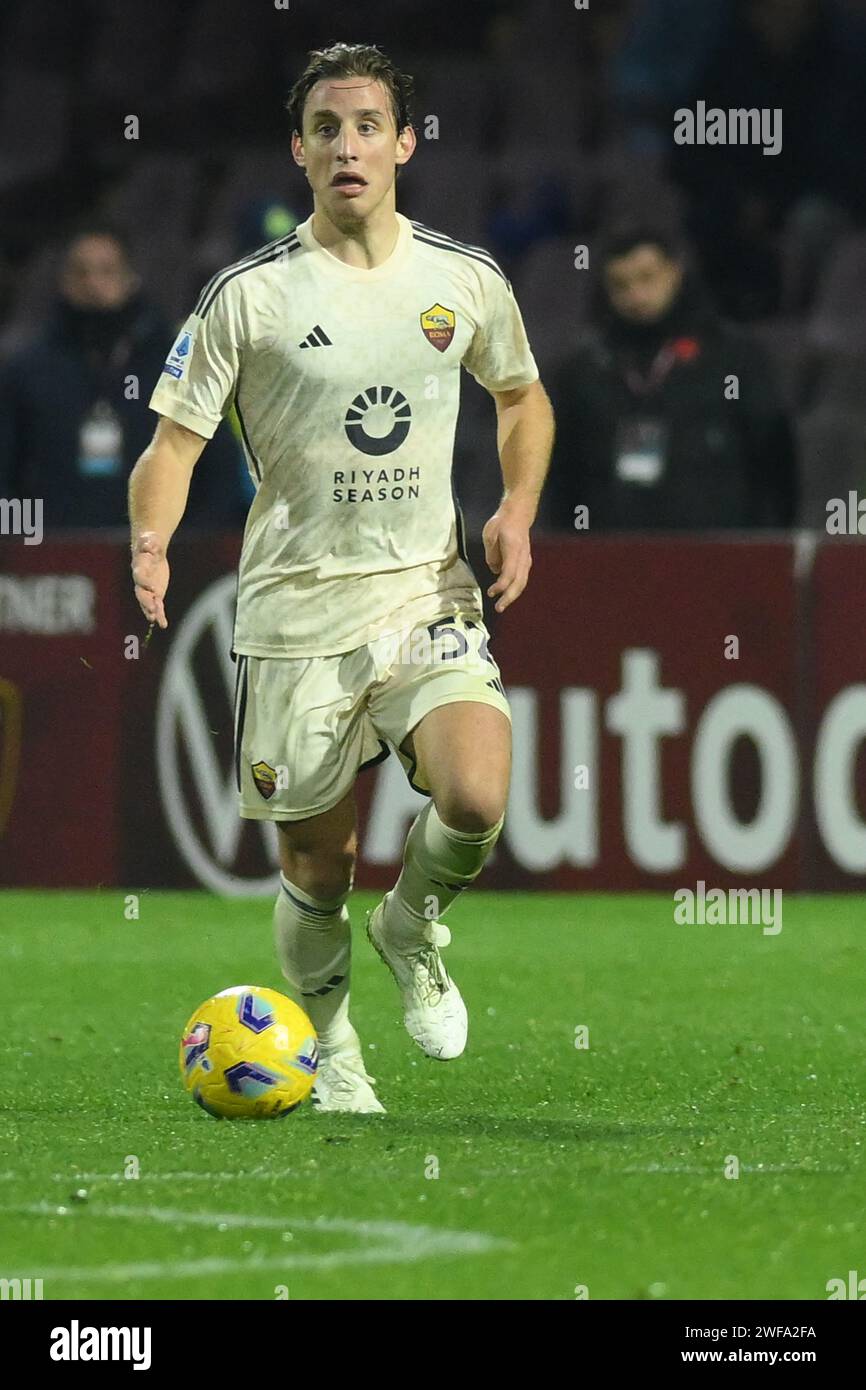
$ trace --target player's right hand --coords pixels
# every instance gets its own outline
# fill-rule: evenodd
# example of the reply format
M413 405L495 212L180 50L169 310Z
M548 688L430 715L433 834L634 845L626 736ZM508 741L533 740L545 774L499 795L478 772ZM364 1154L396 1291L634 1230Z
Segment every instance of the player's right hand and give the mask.
M143 534L135 544L132 556L132 571L136 598L144 615L149 622L158 624L160 628L166 629L168 625L164 607L164 599L168 587L170 571L164 546L158 537L151 534Z

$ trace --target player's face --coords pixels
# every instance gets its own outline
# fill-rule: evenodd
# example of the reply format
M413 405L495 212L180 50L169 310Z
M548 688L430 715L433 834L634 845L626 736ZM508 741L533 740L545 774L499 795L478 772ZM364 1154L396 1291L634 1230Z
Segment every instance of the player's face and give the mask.
M76 240L68 251L61 276L60 285L64 297L77 308L112 310L122 306L137 285L137 278L129 269L122 248L109 236L87 235Z
M678 262L669 258L661 249L650 245L637 246L630 254L612 259L605 268L605 279L608 296L612 307L621 318L633 323L651 323L666 313L679 291L682 280L682 270Z
M325 79L310 90L305 106L302 139L295 135L291 144L296 161L305 168L318 208L338 223L366 218L394 186L395 165L406 163L414 147L414 135L410 128L398 135L389 94L381 83L362 78Z

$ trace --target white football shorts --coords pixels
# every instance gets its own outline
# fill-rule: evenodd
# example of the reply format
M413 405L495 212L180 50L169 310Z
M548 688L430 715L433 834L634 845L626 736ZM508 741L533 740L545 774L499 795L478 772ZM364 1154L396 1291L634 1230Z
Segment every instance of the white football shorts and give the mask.
M488 651L489 634L482 621L451 613L430 624L409 627L347 653L313 658L259 658L238 653L234 709L234 750L240 814L244 818L296 821L320 814L340 802L354 784L358 772L383 760L394 749L414 790L430 795L424 772L401 746L421 719L434 708L460 700L490 704L512 718L498 666Z

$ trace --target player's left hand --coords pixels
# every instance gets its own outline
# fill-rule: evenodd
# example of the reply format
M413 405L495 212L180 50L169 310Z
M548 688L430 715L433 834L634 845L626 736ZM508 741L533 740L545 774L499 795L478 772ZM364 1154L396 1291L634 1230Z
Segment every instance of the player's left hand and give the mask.
M499 577L486 591L489 597L498 599L495 605L496 612L502 612L519 597L527 585L532 561L529 534L529 522L521 510L506 499L485 525L482 532L486 562L491 571Z

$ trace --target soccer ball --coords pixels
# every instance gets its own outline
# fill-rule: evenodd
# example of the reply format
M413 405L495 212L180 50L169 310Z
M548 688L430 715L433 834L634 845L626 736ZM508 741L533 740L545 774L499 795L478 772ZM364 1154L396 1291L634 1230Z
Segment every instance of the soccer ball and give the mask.
M203 1110L218 1118L280 1117L296 1109L310 1095L317 1072L318 1054L316 1035L311 1021L300 1007L279 992L256 986L237 986L219 992L194 1012L183 1031L178 1058L184 1086Z

